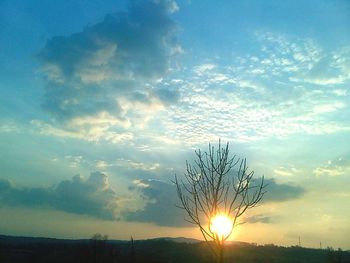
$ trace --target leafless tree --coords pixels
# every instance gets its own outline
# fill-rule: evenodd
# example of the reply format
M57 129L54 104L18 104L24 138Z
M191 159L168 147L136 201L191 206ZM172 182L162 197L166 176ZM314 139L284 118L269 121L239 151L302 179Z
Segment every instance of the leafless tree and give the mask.
M229 151L229 142L222 146L220 140L217 149L209 143L208 151L204 152L200 150L195 151L196 157L193 164L186 161L186 171L182 180L175 175L174 182L177 188L177 192L180 202L179 208L184 209L187 213L185 220L197 226L217 259L220 263L224 261L224 242L230 235L234 227L243 223L239 218L249 209L255 207L262 200L266 186L263 175L260 180L254 179L254 171L248 171L248 167L245 158L241 159L231 155ZM214 216L220 214L225 214L230 220L231 230L223 235L219 235L211 228L211 222Z

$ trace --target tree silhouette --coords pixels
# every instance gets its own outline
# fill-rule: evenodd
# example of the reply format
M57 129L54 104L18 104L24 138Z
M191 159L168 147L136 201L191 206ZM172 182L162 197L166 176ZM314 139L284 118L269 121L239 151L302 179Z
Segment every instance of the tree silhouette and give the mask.
M229 150L229 143L222 147L220 139L217 149L209 143L208 151L204 152L200 150L195 151L196 157L193 164L186 161L186 171L182 180L175 175L175 182L177 189L177 193L181 204L178 207L185 210L188 216L185 220L197 226L200 230L203 236L218 262L224 262L224 243L230 235L234 227L245 222L237 221L247 210L256 206L262 199L266 186L263 175L260 180L253 179L254 171L248 171L248 167L245 158L241 159L236 157L236 155L231 156ZM220 217L219 224L230 224L228 231L220 232L213 228L213 221Z
M91 260L95 263L103 262L102 261L105 251L106 246L108 238L108 236L107 235L103 235L99 233L97 233L93 235L90 241L92 246L92 255Z
M130 263L134 263L135 261L135 251L134 240L132 236L131 235L130 244L131 242L129 257L129 261Z

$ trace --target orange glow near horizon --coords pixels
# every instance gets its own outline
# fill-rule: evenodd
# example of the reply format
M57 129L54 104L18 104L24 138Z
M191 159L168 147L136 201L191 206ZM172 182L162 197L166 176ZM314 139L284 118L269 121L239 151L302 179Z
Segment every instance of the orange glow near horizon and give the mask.
M225 240L231 235L233 228L233 222L227 215L223 214L217 214L211 219L210 224L210 231L214 234L215 234L218 239L221 240Z

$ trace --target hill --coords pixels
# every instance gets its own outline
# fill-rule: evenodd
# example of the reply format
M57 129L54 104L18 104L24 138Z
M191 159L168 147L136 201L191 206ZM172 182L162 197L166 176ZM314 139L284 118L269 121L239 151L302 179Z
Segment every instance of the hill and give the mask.
M0 236L0 262L4 263L35 262L53 262L57 263L62 262L68 263L73 262L96 263L121 263L125 262L140 263L164 262L171 263L207 263L214 261L207 247L207 244L194 239L180 238L160 238L145 240L128 241L112 240L102 240L90 239L76 240L45 238L19 237L5 236ZM262 246L240 242L234 242L226 245L226 262L243 263L263 263L267 262L284 263L350 263L350 251L334 250L330 248L326 249L314 249L298 247L283 247L272 245L266 245Z

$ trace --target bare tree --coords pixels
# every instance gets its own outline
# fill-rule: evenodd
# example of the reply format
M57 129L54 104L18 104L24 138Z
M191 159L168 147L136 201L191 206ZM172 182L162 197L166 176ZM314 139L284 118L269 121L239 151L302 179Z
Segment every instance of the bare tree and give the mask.
M231 156L229 152L229 143L222 147L220 140L217 150L210 143L207 153L200 150L195 151L196 157L193 164L186 161L186 171L182 180L175 175L175 183L177 188L177 192L180 202L179 208L184 209L188 216L185 220L199 227L201 232L219 263L224 262L224 243L230 235L234 227L245 222L238 220L247 210L258 205L266 191L265 190L266 186L263 175L260 180L253 179L254 171L248 171L248 167L245 158L241 159L236 157L236 155ZM219 233L213 224L213 222L217 216L223 216L219 228L229 222L230 226L226 230Z

